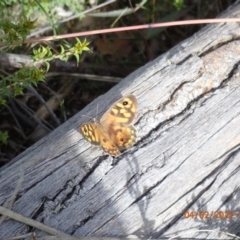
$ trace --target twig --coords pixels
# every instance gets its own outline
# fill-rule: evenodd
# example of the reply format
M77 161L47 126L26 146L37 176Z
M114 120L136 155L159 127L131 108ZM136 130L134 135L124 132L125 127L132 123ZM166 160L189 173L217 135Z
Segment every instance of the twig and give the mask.
M148 24L133 26L121 27L109 29L98 30L88 31L76 33L68 34L64 34L56 36L49 36L36 38L32 38L25 40L25 43L33 43L47 41L62 39L70 38L74 38L83 36L87 36L101 34L105 34L115 32L130 31L142 29L156 28L159 27L166 27L184 25L194 25L198 24L217 23L225 23L236 22L240 22L240 18L220 18L218 19L208 19L194 20L176 21L160 23ZM12 43L12 45L15 45L22 44L22 40L20 40ZM6 46L6 43L0 43L0 47L2 46Z
M10 107L7 105L6 106L7 108L10 113L15 121L17 126L18 126L19 130L19 131L24 139L26 139L26 135L25 135L23 130L16 117L15 116L15 115L12 111Z
M73 77L84 78L88 80L99 81L115 83L118 83L123 79L116 77L103 76L91 74L72 73L66 72L57 73L51 72L46 74L46 77L52 76L56 76L60 75L62 76L64 75Z
M35 123L23 114L22 111L19 111L18 107L17 107L15 102L11 99L9 101L10 105L14 112L17 116L19 118L23 120L27 125L32 127L33 128L35 127Z
M32 233L28 233L23 235L21 235L14 237L6 239L7 240L13 240L24 239L29 238L35 240L36 240L35 235L35 234L33 231Z
M61 124L59 120L56 116L54 112L53 112L51 108L50 109L47 103L46 105L46 102L44 100L35 89L31 86L27 88L29 89L29 90L35 94L35 95L38 99L45 107L48 111L52 117L54 121L55 121L58 126L60 126L60 124Z
M34 120L42 127L47 131L50 132L55 128L48 123L48 122L43 119L42 118L42 122L41 123L41 120L36 116L35 115L34 111L33 111L25 105L20 102L19 100L15 99L14 100L29 116L33 117ZM42 123L43 122L47 125L45 125Z
M55 26L59 25L65 22L69 21L73 19L78 18L92 11L107 5L112 3L116 1L117 0L110 0L108 1L103 3L91 8L92 9L89 9L73 16L66 18L63 20L56 23ZM47 26L47 27L41 29L37 31L35 31L28 35L28 37L33 37L34 35L38 35L43 33L44 32L51 30L52 30L52 27L51 26Z
M137 5L135 8L128 8L117 10L105 12L93 13L86 14L89 16L94 17L115 17L113 18L117 17L118 18L122 16L128 15L134 12L135 12L141 8L147 1L148 0L142 0L142 2L138 4Z
M22 167L20 170L20 176L18 181L17 184L16 188L15 188L13 193L9 201L7 201L7 204L6 202L5 207L10 209L11 207L12 209L13 204L15 201L17 195L19 191L20 187L22 184L24 177L24 171ZM2 216L0 219L0 225L5 221L6 217L7 216Z
M20 214L14 212L1 206L0 207L0 214L4 216L8 217L17 221L23 223L27 225L38 229L52 235L60 237L64 237L66 240L66 238L70 240L78 240L78 238L76 238L64 233L53 228L45 225L35 220L25 217Z
M48 107L49 107L54 110L55 109L60 105L60 103L72 90L73 89L76 82L76 80L73 81L72 82L70 78L68 81L66 81L58 91L57 96L55 95L49 98L46 103ZM46 111L44 106L42 106L36 111L35 116L41 119L45 119L48 115L48 114Z

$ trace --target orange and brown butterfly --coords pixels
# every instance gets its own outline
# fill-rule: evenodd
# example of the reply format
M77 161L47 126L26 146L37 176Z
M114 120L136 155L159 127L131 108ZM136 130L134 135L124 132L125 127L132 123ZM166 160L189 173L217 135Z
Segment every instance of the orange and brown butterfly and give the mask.
M111 155L116 156L120 154L120 150L128 148L134 144L136 140L136 131L132 124L136 117L137 111L137 98L133 95L129 95L122 98L115 102L106 112L99 121L95 121L94 123L83 123L79 128L80 132L87 141L96 146L100 147L107 153Z

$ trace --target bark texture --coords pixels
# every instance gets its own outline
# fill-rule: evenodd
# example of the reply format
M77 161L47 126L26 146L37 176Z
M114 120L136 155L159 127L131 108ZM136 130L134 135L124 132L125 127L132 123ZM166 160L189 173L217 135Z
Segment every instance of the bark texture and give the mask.
M200 232L196 230L214 229L239 235L240 230L240 166L240 78L239 73L240 51L240 23L223 23L209 25L155 60L142 67L122 81L107 93L97 99L71 119L34 145L0 170L0 206L6 205L18 184L18 192L12 210L74 236L160 238L168 238L180 233L183 239L188 237L217 238L233 239L232 237L214 232ZM88 121L83 115L95 117L97 102L100 115L104 113L115 100L130 93L137 97L139 104L138 116L135 124L138 134L137 144L123 152L121 156L114 159L104 154L101 149L93 147L83 139L77 129L81 123ZM25 233L30 230L21 223L8 219L0 225L0 239ZM240 17L240 5L239 1L219 17ZM35 230L38 235L45 235L45 233Z

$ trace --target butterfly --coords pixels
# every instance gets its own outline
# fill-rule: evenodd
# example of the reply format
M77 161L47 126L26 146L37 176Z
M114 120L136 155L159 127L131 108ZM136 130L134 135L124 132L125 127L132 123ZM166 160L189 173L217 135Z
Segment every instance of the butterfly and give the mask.
M134 144L136 140L136 131L132 124L136 117L137 109L137 98L133 95L129 95L122 98L115 102L103 115L99 121L94 120L94 123L83 123L79 128L80 132L87 141L94 145L103 149L107 153L113 156L119 155L121 150L128 148Z

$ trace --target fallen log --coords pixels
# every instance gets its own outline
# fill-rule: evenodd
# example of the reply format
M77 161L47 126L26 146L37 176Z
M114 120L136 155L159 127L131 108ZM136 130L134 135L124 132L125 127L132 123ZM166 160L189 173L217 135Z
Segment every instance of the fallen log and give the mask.
M0 206L6 206L14 198L12 210L17 213L43 223L48 226L75 237L104 237L169 238L179 234L184 238L190 237L219 238L219 230L239 236L240 219L239 202L240 123L240 85L239 66L240 58L239 23L209 24L191 37L158 58L144 66L126 78L107 93L94 101L78 114L0 169ZM95 117L97 102L100 116L118 99L129 94L134 94L138 101L138 113L134 126L137 131L137 140L134 146L122 151L121 155L114 158L106 154L99 148L94 147L83 138L78 131L79 125L89 120L82 115ZM22 223L9 219L0 224L0 239L21 235L33 230ZM239 17L240 4L238 0L234 5L222 14L220 18ZM35 229L37 236L44 236L47 234ZM227 239L233 237L222 234ZM206 230L217 230L211 232Z

